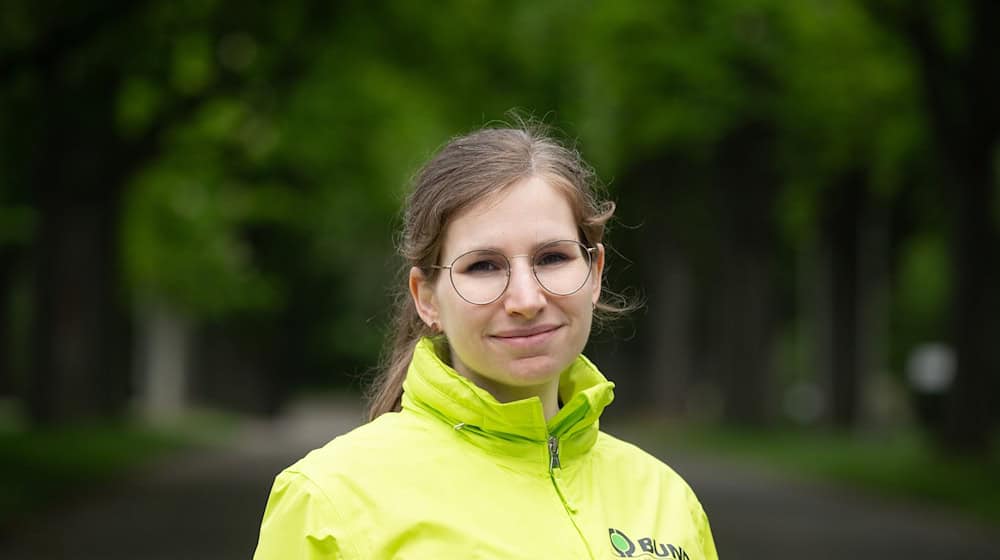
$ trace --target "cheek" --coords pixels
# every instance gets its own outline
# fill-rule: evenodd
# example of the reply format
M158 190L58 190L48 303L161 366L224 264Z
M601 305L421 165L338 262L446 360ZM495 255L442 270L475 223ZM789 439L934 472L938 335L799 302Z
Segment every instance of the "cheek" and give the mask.
M585 339L589 336L593 320L593 304L590 298L587 298L581 307L578 319L581 326L582 335Z
M439 319L444 325L451 321L456 317L461 317L461 311L458 304L462 302L455 297L454 291L447 277L443 276L438 278L434 288L434 304L437 311Z
M442 326L450 336L467 337L481 330L487 316L482 306L476 306L462 300L455 294L450 285L438 293L438 305L439 315Z
M581 296L578 300L574 301L573 314L578 327L576 335L585 342L589 337L593 320L593 316L594 306L591 292L585 292L581 291Z
M486 367L490 360L490 352L487 348L483 336L489 322L489 316L481 309L470 309L465 307L471 305L463 301L459 304L453 303L445 307L446 311L442 318L443 333L447 339L452 352L452 366L458 369L459 365L453 362L457 360L471 369L481 369Z

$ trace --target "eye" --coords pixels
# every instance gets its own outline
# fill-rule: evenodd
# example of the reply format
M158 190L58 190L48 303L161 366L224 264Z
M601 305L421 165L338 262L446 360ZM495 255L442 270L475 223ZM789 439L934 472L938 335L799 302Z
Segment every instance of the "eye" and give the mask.
M495 261L487 260L479 260L468 265L464 271L470 273L478 273L493 272L503 269Z
M457 271L463 274L478 275L490 275L504 272L507 267L507 263L503 256L497 253L488 251L475 251L460 257L456 263L456 267Z
M549 250L537 255L535 262L535 266L557 266L571 261L575 258L572 254L556 250Z

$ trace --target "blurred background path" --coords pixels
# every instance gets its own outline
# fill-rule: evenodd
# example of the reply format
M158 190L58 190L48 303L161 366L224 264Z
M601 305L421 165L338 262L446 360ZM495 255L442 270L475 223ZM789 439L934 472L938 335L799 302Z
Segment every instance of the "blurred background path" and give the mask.
M302 401L274 421L245 423L236 437L224 447L182 454L140 471L124 483L106 487L59 510L25 520L0 545L0 558L7 560L48 559L99 560L250 559L270 484L275 474L307 451L360 423L361 411L355 402ZM838 559L847 557L889 559L903 558L989 559L1000 557L1000 536L996 528L956 519L947 513L862 495L846 489L793 479L771 471L686 454L664 458L694 486L710 516L721 556L726 559Z

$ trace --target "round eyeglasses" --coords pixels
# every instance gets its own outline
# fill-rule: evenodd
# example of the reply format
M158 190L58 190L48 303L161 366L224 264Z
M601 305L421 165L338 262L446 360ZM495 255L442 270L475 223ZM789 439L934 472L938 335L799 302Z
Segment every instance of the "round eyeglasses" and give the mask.
M504 294L509 285L511 273L511 259L530 256L531 267L534 278L545 291L558 296L566 296L576 293L586 284L591 274L594 249L574 240L560 240L541 245L532 255L515 255L509 257L500 252L492 250L474 250L460 255L448 266L434 265L430 268L449 270L450 280L458 295L464 300L472 304L485 305L495 302Z

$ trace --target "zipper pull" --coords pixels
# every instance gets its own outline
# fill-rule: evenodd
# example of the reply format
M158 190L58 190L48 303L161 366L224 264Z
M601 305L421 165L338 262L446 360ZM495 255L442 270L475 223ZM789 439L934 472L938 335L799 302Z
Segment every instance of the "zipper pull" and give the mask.
M554 469L561 468L559 453L559 444L558 439L554 436L550 436L548 440L548 446L550 458L550 470Z

